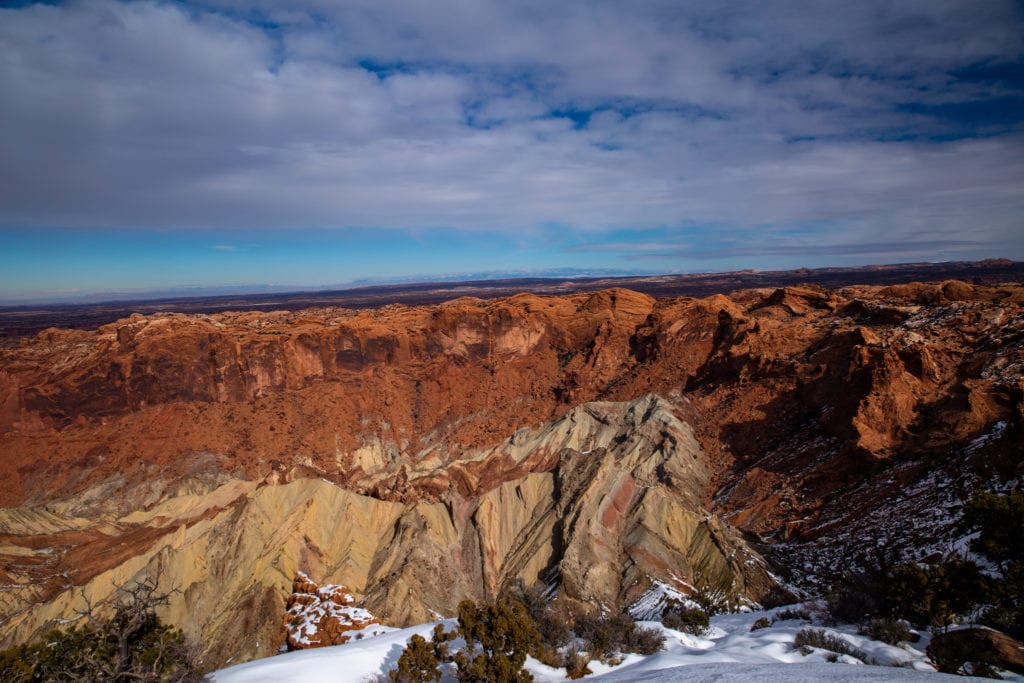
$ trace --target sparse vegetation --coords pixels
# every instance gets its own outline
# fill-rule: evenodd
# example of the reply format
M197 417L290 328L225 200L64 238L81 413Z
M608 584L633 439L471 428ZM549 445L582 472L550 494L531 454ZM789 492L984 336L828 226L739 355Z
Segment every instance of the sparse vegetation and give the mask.
M696 635L702 635L706 633L711 623L707 612L699 608L688 607L676 599L669 599L662 614L662 624L668 628L684 631Z
M772 618L772 624L778 621L795 620L812 621L811 614L806 609L798 607L793 608L788 608L777 611Z
M631 652L644 655L651 655L663 649L664 645L664 637L661 632L650 628L635 627L624 644L623 650L626 652Z
M479 604L466 600L459 604L457 632L445 631L442 624L435 626L430 644L420 636L414 634L399 658L397 667L388 673L388 679L395 683L423 683L440 680L440 664L454 662L457 667L457 677L460 682L506 681L510 683L525 683L532 680L531 674L523 668L528 653L536 651L540 644L540 635L533 620L522 603L512 600L503 600L495 603ZM465 641L465 646L451 654L447 644L460 635Z
M523 665L528 654L553 667L564 667L569 678L579 678L590 672L588 665L593 658L612 663L624 653L652 654L662 649L664 638L660 631L638 627L634 619L623 612L599 614L575 614L564 605L549 603L538 589L521 587L511 592L516 598L483 605L464 600L459 606L457 631L446 631L441 624L436 626L430 643L418 635L410 639L395 668L389 672L388 679L395 683L422 683L439 680L442 664L455 663L458 681L504 681L517 682L533 680ZM461 636L467 644L455 653L449 653L448 643Z
M1014 492L1007 495L979 492L965 505L962 531L979 533L971 543L971 550L986 558L999 571L994 575L983 573L977 563L955 552L930 563L898 562L884 544L874 544L874 554L857 563L858 569L848 571L835 581L828 599L831 617L837 620L861 624L862 632L876 639L891 643L906 641L913 637L907 623L939 630L959 621L976 621L1019 638L1024 636L1024 537L1019 532L1024 526L1024 493ZM935 661L950 670L976 665L984 670L985 662L966 660L955 667L949 663L961 660L965 653L947 651L955 647L935 646Z
M439 680L441 676L439 668L440 662L435 654L434 648L420 635L413 635L398 661L396 669L392 669L389 673L389 680L393 683L426 683Z
M112 616L106 619L98 618L88 602L80 614L82 624L65 631L51 631L38 643L22 645L0 652L0 680L21 683L60 681L101 681L116 682L141 681L145 683L181 683L204 680L196 659L195 649L188 643L180 631L163 624L156 615L156 608L167 603L170 594L158 591L158 581L147 578L129 586L119 588Z
M574 680L579 679L593 672L588 668L591 659L589 655L572 645L566 652L564 662L567 678Z
M848 655L866 663L870 663L866 654L843 639L837 636L827 632L823 629L806 628L799 630L794 639L794 648L799 650L804 654L810 654L812 648L824 649L839 655Z
M619 654L629 652L644 654L652 654L660 650L663 644L663 638L661 634L653 630L638 627L634 619L621 611L596 615L582 615L576 618L575 634L586 642L588 651L594 658L607 662Z
M691 597L707 615L712 616L718 614L735 612L740 608L742 601L731 583L725 584L721 583L713 584L701 577L695 577L695 583L697 590Z
M764 609L770 609L790 605L799 601L799 597L794 593L788 589L781 586L775 586L760 600L761 604Z
M957 554L951 554L932 564L879 562L844 574L834 585L828 597L830 615L836 620L861 624L864 628L873 620L895 621L903 619L917 626L942 628L965 616L972 615L984 599L983 579L979 568L975 563Z
M990 650L969 639L954 637L946 637L954 634L937 634L928 645L927 652L928 657L940 672L945 673L1001 679L996 672L996 654Z
M1005 495L983 492L975 494L965 507L963 520L966 529L979 531L979 535L971 543L971 549L993 563L999 570L999 577L983 577L983 587L988 605L982 616L981 622L1003 631L1019 639L1024 639L1024 534L1020 533L1024 526L1024 492L1016 491Z
M977 494L965 508L964 529L979 531L970 548L988 559L998 570L997 576L987 576L968 558L955 553L927 563L902 561L885 543L872 543L870 550L834 581L828 599L830 618L860 624L862 635L894 645L917 640L911 625L943 629L958 620L981 616L982 621L1018 636L1021 630L1024 593L1024 549L1018 529L1024 527L1024 495ZM587 675L592 659L614 664L627 652L651 654L662 648L664 637L658 632L638 627L632 618L623 612L580 613L557 601L553 606L540 586L513 590L514 599L488 605L460 604L458 632L468 645L449 656L447 643L457 634L435 628L433 647L420 637L411 640L390 680L420 682L439 680L439 663L454 662L458 681L530 681L530 676L523 667L527 653L552 666L562 666L571 680ZM732 609L728 591L704 591L703 601L710 609L697 609L677 600L668 600L661 619L666 627L698 634L705 633L710 623L709 612ZM941 671L987 675L994 671L989 656L964 647L960 641L940 638L938 632L927 652ZM802 628L794 638L794 647L808 655L813 649L825 650L829 662L848 656L871 664L867 654L840 636L820 628ZM751 631L767 628L780 620L813 620L809 610L793 606L754 621ZM20 681L16 663L9 666L11 680Z
M861 634L882 642L892 645L897 645L907 642L916 642L920 637L911 630L909 624L903 620L877 618L872 620L861 629Z
M540 645L540 634L535 623L523 605L517 601L505 600L489 604L479 605L467 600L459 604L458 633L466 640L466 645L454 654L454 659L458 668L458 680L463 683L483 681L505 681L521 683L532 681L532 675L523 668L528 652L535 650Z
M510 594L522 603L537 626L541 636L539 649L531 654L539 660L552 666L564 666L568 668L575 664L576 655L587 658L584 664L595 658L605 661L613 659L620 654L630 652L648 654L659 651L663 644L663 638L658 631L638 627L634 619L624 612L585 613L569 608L565 602L548 600L541 583L527 588L520 584ZM584 650L578 645L586 645Z
M552 649L556 650L568 645L573 636L573 616L568 608L561 602L550 602L545 594L545 587L540 583L526 587L521 583L511 591L511 597L522 604L536 624L540 634L542 644Z

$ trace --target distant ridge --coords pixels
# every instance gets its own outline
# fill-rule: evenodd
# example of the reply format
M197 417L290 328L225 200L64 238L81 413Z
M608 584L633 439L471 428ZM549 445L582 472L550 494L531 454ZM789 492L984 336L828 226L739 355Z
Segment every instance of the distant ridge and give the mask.
M370 308L392 304L429 305L464 296L488 299L504 297L523 292L554 295L619 287L635 290L657 297L678 296L703 297L747 288L778 287L802 283L812 283L831 288L860 284L879 285L958 279L977 284L1024 280L1024 263L1002 258L973 262L916 263L767 271L746 270L716 273L616 276L543 276L378 284L350 288L304 291L283 291L268 285L265 291L247 291L213 295L200 288L194 294L133 300L116 299L100 302L0 306L0 345L11 345L18 337L31 336L49 327L92 329L132 314L171 311L187 313L213 313L231 310L296 310L319 307Z

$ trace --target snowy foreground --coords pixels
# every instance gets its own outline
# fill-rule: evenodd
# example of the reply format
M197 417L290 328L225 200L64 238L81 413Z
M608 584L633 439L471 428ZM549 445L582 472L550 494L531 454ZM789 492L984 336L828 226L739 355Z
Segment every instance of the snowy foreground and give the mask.
M701 638L665 628L665 650L651 656L628 655L620 665L611 667L594 662L589 665L594 673L582 680L601 679L604 683L639 681L652 683L693 682L737 683L751 681L771 681L775 683L813 683L857 681L931 682L978 680L935 673L924 653L928 637L925 633L920 643L898 648L857 635L854 627L825 629L842 637L879 664L869 667L845 655L836 663L827 663L828 651L816 650L805 656L791 646L797 631L810 625L807 621L777 621L773 626L751 632L750 627L758 617L771 617L776 610L713 617L710 632ZM394 667L409 638L417 633L429 639L434 622L332 647L289 653L224 669L212 674L215 683L360 683L386 679L386 672ZM564 670L553 669L531 659L526 664L538 683L565 682ZM663 628L659 623L653 622L644 625ZM1024 676L1010 679L1024 681ZM444 682L455 680L446 676Z

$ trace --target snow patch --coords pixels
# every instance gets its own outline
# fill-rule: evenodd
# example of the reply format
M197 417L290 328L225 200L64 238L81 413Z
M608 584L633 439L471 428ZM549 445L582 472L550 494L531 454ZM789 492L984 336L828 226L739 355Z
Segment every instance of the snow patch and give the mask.
M629 607L628 612L635 620L659 620L670 600L678 601L688 608L699 608L699 604L695 602L685 593L663 582L655 580L647 591ZM672 578L680 584L693 590L692 586L674 576Z
M644 681L650 683L703 682L729 683L768 680L778 683L816 683L858 681L922 683L943 681L986 680L947 676L935 673L923 652L929 640L926 633L918 643L893 647L858 634L853 626L825 628L826 632L841 638L866 654L871 666L846 655L830 664L828 651L816 649L806 656L792 646L796 635L807 624L783 622L751 632L752 623L763 616L770 619L774 610L712 616L712 628L702 637L663 628L658 622L648 622L641 625L662 630L666 636L664 650L652 656L627 655L617 667L592 662L589 666L593 673L583 680L600 679L607 682ZM372 681L396 666L398 658L413 633L429 639L436 621L339 646L293 652L217 671L212 676L214 683L327 683ZM566 679L564 670L551 668L529 658L526 667L538 683L560 683ZM1004 673L1004 679L1024 681L1024 676ZM449 670L442 679L442 683L455 681ZM453 619L443 622L449 630L455 626Z

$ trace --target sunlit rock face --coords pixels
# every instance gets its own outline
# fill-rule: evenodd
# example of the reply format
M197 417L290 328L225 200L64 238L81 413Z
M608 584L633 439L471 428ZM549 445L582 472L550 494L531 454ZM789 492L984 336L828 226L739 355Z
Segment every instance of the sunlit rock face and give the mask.
M974 485L1021 475L1024 321L1022 288L945 283L879 288L749 290L703 299L658 299L622 289L553 298L525 295L494 301L463 299L432 307L392 306L370 311L318 309L299 312L132 316L92 332L49 330L0 353L0 620L5 644L29 639L81 607L82 592L97 605L133 576L158 573L175 592L164 616L202 642L212 665L270 654L282 645L281 619L297 571L344 587L385 624L402 625L453 612L460 598L490 599L518 581L554 583L570 598L611 606L628 604L656 584L687 592L703 586L755 601L773 584L764 562L748 542L785 543L790 556L868 534L900 515L920 521L902 540L920 546L940 540L951 519L929 518L923 511L955 505Z

